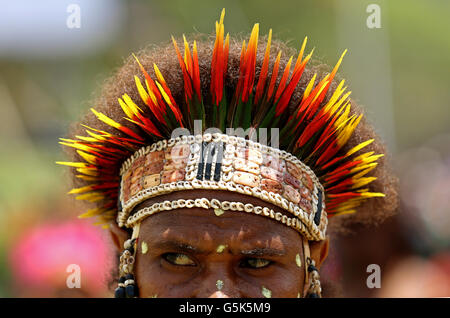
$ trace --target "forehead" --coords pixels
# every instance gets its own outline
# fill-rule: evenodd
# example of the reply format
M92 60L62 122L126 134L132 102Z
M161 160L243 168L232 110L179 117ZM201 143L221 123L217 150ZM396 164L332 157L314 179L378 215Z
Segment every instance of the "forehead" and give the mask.
M281 248L285 248L289 246L299 246L301 243L301 237L299 233L284 225L262 216L232 211L227 211L220 216L216 216L213 210L209 210L199 208L181 209L159 213L145 219L142 223L139 236L150 244L161 239L171 239L188 243L202 244L205 245L222 243L226 242L243 246L262 246L275 245Z

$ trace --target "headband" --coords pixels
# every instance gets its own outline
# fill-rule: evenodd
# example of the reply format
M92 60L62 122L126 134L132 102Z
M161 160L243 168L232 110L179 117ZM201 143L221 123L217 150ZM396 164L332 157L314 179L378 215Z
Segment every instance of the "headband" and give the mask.
M155 213L186 207L218 208L257 214L268 217L293 228L312 240L324 240L327 221L323 196L323 188L313 171L294 156L284 151L242 138L219 133L207 135L185 136L158 142L140 149L123 164L120 172L121 181L117 221L120 226L132 227L146 217ZM267 208L258 207L240 202L225 204L216 200L198 199L191 202L184 200L159 202L138 211L130 216L130 212L140 203L148 199L172 192L193 189L221 190L235 192L252 196L273 204L290 213L290 217Z

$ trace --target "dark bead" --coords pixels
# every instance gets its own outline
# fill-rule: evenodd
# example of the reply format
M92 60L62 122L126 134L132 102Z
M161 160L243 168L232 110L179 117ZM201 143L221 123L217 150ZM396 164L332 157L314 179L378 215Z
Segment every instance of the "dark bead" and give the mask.
M122 206L120 198L120 196L119 194L119 196L117 202L117 207L118 211L122 211ZM120 193L121 191L121 184L119 181L118 193L120 194Z
M126 295L128 298L132 298L137 297L137 287L134 285L130 285L126 286Z
M311 264L311 265L308 266L308 272L317 271L316 267L315 266Z
M198 169L196 178L199 180L203 180L203 172L204 164L201 160L198 165Z
M119 278L119 283L124 283L126 279L126 278L127 277L123 276Z
M217 155L215 168L214 173L214 180L216 181L220 181L221 167L223 157L223 153L225 145L222 141L219 145L218 149L218 153Z
M128 250L132 256L134 254L134 250L133 246L130 247L125 250Z
M115 298L125 298L125 288L123 287L119 287L115 289Z
M312 294L308 294L308 298L319 298L318 294L314 293L310 293Z
M322 209L322 193L319 189L318 196L317 211L314 217L314 222L317 226L318 225L320 224Z
M134 280L134 275L130 273L125 276L125 280Z
M206 180L210 180L211 178L212 163L207 162L205 168L205 172L204 179Z

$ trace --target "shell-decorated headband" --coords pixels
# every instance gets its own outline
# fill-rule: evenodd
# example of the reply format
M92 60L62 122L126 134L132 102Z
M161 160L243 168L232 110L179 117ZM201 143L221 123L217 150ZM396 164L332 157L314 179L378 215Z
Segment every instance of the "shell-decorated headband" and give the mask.
M142 81L138 76L134 77L140 100L135 102L127 93L117 100L129 124L124 125L91 108L98 119L118 131L114 133L86 126L86 135L69 139L61 138L61 144L75 148L81 160L77 162L56 162L74 168L77 172L76 177L82 179L86 185L68 192L77 195L77 199L96 203L97 207L86 212L80 217L98 217L98 223L106 227L113 219L122 227L132 228L148 215L181 208L200 208L251 213L270 218L294 229L310 240L324 240L328 218L345 213L353 213L364 200L385 195L370 191L368 185L377 178L368 175L377 165L377 159L384 155L362 150L374 140L366 140L348 150L343 150L361 119L363 114L350 114L349 94L342 80L331 93L331 85L345 52L330 73L317 80L315 74L306 86L299 100L292 99L306 65L314 52L305 55L306 37L291 71L293 57L282 70L280 66L281 51L272 64L270 56L272 30L268 35L264 58L257 74L256 56L259 28L258 23L253 27L248 44L243 41L237 83L233 91L226 88L229 50L229 34L224 35L224 9L216 26L216 36L211 61L209 87L206 91L201 83L196 41L191 46L184 37L184 55L180 52L176 40L172 39L181 70L184 87L184 98L176 101L158 66L154 64L155 79L151 76L135 56L136 61L143 74ZM244 202L221 201L212 197L165 201L156 199L167 193L197 189L231 191L254 197L271 204L271 208ZM250 132L246 137L225 133L229 128ZM152 204L136 211L135 206L153 197ZM221 132L207 133L213 127ZM193 128L200 122L200 133ZM183 134L173 135L178 128ZM331 97L325 101L328 92Z

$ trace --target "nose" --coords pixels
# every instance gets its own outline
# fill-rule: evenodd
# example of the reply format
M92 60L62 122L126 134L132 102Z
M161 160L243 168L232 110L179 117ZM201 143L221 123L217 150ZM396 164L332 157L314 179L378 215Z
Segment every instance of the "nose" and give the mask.
M220 291L215 291L215 292L211 294L208 298L229 298L231 297L226 294Z
M237 287L231 279L221 276L221 281L220 279L221 286L217 284L218 280L217 277L213 277L202 280L201 287L197 290L196 297L203 298L236 298L241 297L240 293Z
M208 269L197 279L199 279L196 292L195 293L195 297L204 298L234 298L241 297L239 289L236 283L236 280L233 274L233 271L227 266L223 266L223 264L217 263L210 263Z
M236 298L241 297L241 294L238 281L239 280L231 264L226 260L220 259L208 262L201 274L196 277L196 287L194 292L195 298Z

